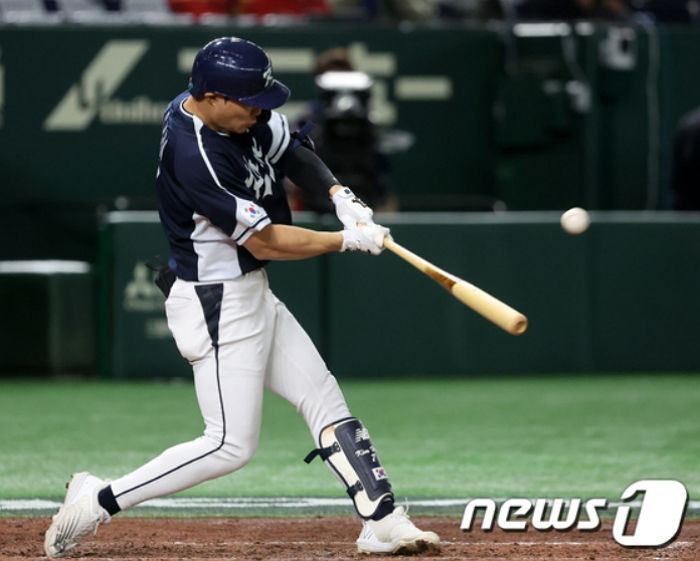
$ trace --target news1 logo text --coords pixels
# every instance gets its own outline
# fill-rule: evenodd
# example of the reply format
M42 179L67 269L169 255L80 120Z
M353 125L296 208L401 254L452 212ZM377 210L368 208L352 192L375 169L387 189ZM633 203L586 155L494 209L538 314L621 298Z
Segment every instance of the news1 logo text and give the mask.
M684 485L676 480L649 480L636 481L625 489L620 498L620 503L615 506L612 533L613 539L623 547L662 547L674 541L680 532L688 503L688 494ZM471 531L476 515L483 514L481 529L487 531L494 530L494 521L501 530L523 532L531 528L537 531L567 531L571 530L596 531L601 530L601 518L600 513L609 509L608 500L603 498L540 499L510 498L498 505L493 498L477 498L469 501L466 506L460 527L464 531ZM643 494L637 516L633 518L633 500Z

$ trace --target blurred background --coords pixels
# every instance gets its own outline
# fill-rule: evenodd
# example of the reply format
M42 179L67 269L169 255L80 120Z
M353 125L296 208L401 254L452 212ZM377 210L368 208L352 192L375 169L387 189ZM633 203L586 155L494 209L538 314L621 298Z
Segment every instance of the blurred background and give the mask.
M530 316L531 328L522 338L511 338L459 304L391 254L377 259L332 255L302 263L274 263L270 268L273 287L306 327L336 373L343 376L464 375L494 373L696 371L700 236L700 112L700 79L696 70L700 41L700 2L689 0L268 0L0 0L0 218L0 292L3 302L0 374L9 375L81 374L111 378L189 378L189 366L179 357L164 320L163 301L146 264L156 256L167 261L167 248L155 213L154 182L162 113L169 100L186 88L194 54L207 41L226 34L255 40L271 54L276 76L292 87L292 99L282 110L296 127L312 119L318 151L340 178L373 205L398 241L446 269L490 291ZM328 204L288 185L298 224L319 228L338 228ZM559 226L560 213L576 205L591 210L593 226L581 236L566 235ZM366 303L361 318L354 309L357 301ZM402 348L400 356L385 349Z

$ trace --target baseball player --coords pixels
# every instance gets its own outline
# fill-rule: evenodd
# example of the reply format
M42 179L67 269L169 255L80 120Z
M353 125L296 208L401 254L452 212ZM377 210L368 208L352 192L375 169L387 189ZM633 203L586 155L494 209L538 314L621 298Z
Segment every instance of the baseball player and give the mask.
M334 251L361 251L379 255L388 230L372 222L373 212L338 182L301 136L290 133L286 117L273 110L286 102L290 93L285 85L273 78L270 59L257 44L230 36L207 43L195 57L189 90L177 96L165 111L156 181L159 215L171 248L170 277L159 282L167 297L165 306L169 326L182 356L192 364L197 398L206 427L202 437L170 448L134 471L108 483L89 473L75 473L68 485L65 500L45 535L45 552L50 557L61 557L119 512L150 499L175 493L242 468L252 457L258 444L264 387L291 402L303 416L318 446L305 458L307 462L319 455L344 485L363 524L357 543L359 552L384 554L417 552L438 546L438 535L417 529L402 507L394 505L393 491L363 423L351 414L340 388L305 331L269 288L265 265L270 260L303 259ZM284 175L306 189L328 192L345 229L337 232L322 232L294 227L282 184Z

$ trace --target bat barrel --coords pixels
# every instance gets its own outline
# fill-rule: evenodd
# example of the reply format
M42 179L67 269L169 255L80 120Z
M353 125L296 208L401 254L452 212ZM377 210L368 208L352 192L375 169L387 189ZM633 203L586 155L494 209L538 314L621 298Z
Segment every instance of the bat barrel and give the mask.
M513 335L520 335L528 329L528 320L524 315L493 296L468 282L445 271L400 245L390 238L386 238L384 242L385 247L415 267L441 285L460 301L507 332Z
M520 335L526 331L528 327L528 321L527 317L520 313L518 313L516 318L509 324L509 329L506 330L513 335Z
M468 282L460 279L451 289L452 294L459 300L507 332L513 335L520 335L526 331L528 326L528 321L526 316L493 296Z

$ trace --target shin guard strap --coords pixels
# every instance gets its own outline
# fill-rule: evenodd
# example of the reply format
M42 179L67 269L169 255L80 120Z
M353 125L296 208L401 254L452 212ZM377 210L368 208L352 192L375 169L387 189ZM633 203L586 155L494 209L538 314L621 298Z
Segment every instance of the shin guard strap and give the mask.
M318 455L325 462L331 455L335 453L340 452L340 445L336 442L331 445L331 446L313 449L312 451L308 453L304 460L305 463L310 464Z

